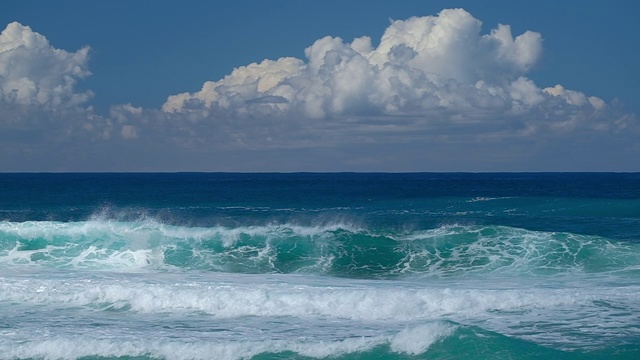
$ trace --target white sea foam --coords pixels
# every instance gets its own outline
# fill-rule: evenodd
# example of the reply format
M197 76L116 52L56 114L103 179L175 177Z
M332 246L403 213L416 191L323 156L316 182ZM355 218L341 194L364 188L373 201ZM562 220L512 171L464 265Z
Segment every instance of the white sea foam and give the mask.
M377 276L414 275L437 277L499 273L527 273L533 275L559 273L633 271L640 263L640 250L637 245L617 243L595 236L545 232L498 226L475 226L447 225L433 229L390 233L378 233L346 223L333 223L315 226L280 224L234 227L190 227L170 225L152 220L122 222L95 220L72 223L48 222L0 222L0 265L27 265L79 269L131 271L150 270L210 270L226 272L310 272L348 275L349 271L361 271L366 275ZM386 254L391 256L377 261L376 241L386 246ZM291 258L286 252L302 246ZM368 274L366 268L380 269ZM354 258L362 259L362 263L351 262ZM281 259L295 259L293 264ZM179 254L168 260L172 254Z
M143 332L147 331L144 321L154 319L172 324L173 319L205 320L207 324L230 324L229 329L245 323L253 341L263 335L274 340L286 338L286 332L260 334L256 329L268 328L275 332L277 322L301 327L301 322L310 322L308 328L332 335L322 343L309 342L315 335L276 347L277 342L268 342L268 351L292 351L309 356L328 356L387 343L395 352L416 355L426 350L431 344L452 331L446 324L435 328L428 324L441 321L480 326L486 329L554 346L595 346L624 335L636 339L640 337L640 285L624 284L617 285L606 277L585 277L546 278L537 282L525 279L502 278L439 280L424 282L358 280L296 275L250 275L201 273L179 274L142 274L64 271L50 272L34 271L23 273L19 269L0 274L0 307L5 308L13 323L37 324L37 329L72 329L75 325L58 326L65 313L76 314L77 318L116 320L123 323L114 326L120 334L135 330L128 322L139 322ZM0 338L35 339L29 346L5 348L14 351L32 351L31 346L49 338L53 343L40 353L23 353L38 356L68 351L52 337L55 333L37 336L24 327L25 334L9 335L10 329L0 329ZM114 345L96 340L87 340L86 349L96 355ZM233 335L234 343L215 350L224 352L234 346L247 351L255 345L237 343L243 336ZM151 351L147 345L132 345L131 349L146 349L152 354L164 354L155 347ZM354 333L353 328L361 332L358 338L350 338L344 334ZM48 358L74 358L62 353ZM586 318L594 325L587 328L583 325ZM546 324L543 330L537 328L538 324ZM74 324L74 317L64 321ZM191 358L200 358L197 351ZM342 333L338 339L332 336Z
M274 284L259 281L263 277L233 277L233 281L200 280L176 282L177 278L170 278L160 281L137 281L137 278L111 276L107 278L61 279L16 279L0 277L0 301L4 302L62 307L84 307L92 309L120 309L142 313L179 313L192 312L205 313L218 318L227 318L249 316L291 316L300 317L313 316L364 321L379 321L392 320L405 321L438 319L444 316L459 318L483 316L495 312L528 311L539 308L555 309L596 308L592 306L593 301L615 299L621 295L639 297L632 293L640 288L602 289L598 292L593 289L549 288L492 289L406 286L402 287L384 287L384 283L364 282L354 286L337 282L329 286L299 284L286 282ZM631 307L640 310L640 305Z
M506 199L510 199L513 197L477 197L473 198L466 201L470 203L477 202L485 202L489 201Z
M90 356L114 357L133 356L146 356L179 360L211 359L214 353L216 359L246 359L262 353L278 353L288 351L304 356L316 358L332 357L350 353L367 351L378 345L389 344L392 352L415 355L424 354L433 343L452 334L456 327L445 323L435 322L405 329L397 333L364 337L356 337L326 341L303 339L252 341L240 340L222 342L218 340L199 341L192 339L183 340L150 338L146 339L115 338L107 339L96 339L89 336L73 337L52 336L42 341L27 341L13 342L0 339L0 352L3 358L40 358L48 360L70 360Z
M444 323L432 323L417 326L405 329L391 338L390 345L392 351L412 355L418 355L424 353L433 343L453 334L456 328L457 327Z

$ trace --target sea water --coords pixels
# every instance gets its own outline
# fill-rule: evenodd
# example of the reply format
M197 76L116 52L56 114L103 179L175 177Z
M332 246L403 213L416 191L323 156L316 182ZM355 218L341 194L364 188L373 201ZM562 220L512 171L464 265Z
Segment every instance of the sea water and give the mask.
M222 174L0 174L0 359L469 359L640 359L640 174Z

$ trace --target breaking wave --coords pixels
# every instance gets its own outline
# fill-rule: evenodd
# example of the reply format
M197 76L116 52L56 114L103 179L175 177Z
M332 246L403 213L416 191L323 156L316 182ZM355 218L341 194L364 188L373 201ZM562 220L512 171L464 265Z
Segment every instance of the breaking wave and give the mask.
M65 269L140 271L148 270L181 271L191 270L236 273L301 273L360 278L385 278L411 275L444 277L491 273L518 273L540 275L574 272L592 273L640 269L640 249L637 244L612 241L602 237L559 232L544 232L501 226L443 226L435 229L401 232L371 230L341 223L313 227L285 224L239 227L189 227L170 225L151 220L120 222L100 219L80 222L29 221L25 222L0 222L0 266L40 266Z

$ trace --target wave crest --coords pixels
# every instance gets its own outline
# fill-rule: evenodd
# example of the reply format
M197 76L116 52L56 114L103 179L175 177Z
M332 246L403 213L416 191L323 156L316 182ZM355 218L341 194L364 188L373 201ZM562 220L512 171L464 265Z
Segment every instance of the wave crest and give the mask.
M351 277L393 277L405 275L434 276L442 277L476 274L518 272L536 275L569 272L594 272L636 270L640 269L640 251L635 244L613 242L598 236L543 232L500 226L444 226L434 229L403 232L383 231L361 228L349 224L339 223L312 227L285 224L239 227L189 227L170 225L151 220L122 222L93 219L85 222L0 222L0 265L48 266L58 268L108 270L190 270L247 273L313 273Z

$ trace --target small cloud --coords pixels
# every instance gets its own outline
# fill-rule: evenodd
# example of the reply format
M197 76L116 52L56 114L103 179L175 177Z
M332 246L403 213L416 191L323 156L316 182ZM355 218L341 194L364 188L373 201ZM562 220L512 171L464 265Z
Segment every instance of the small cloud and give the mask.
M130 104L125 104L112 107L110 112L111 118L119 122L126 122L131 116L135 117L141 115L143 111L143 109L139 107L135 107Z
M129 125L122 125L121 135L123 139L133 139L138 138L137 130L135 126Z

